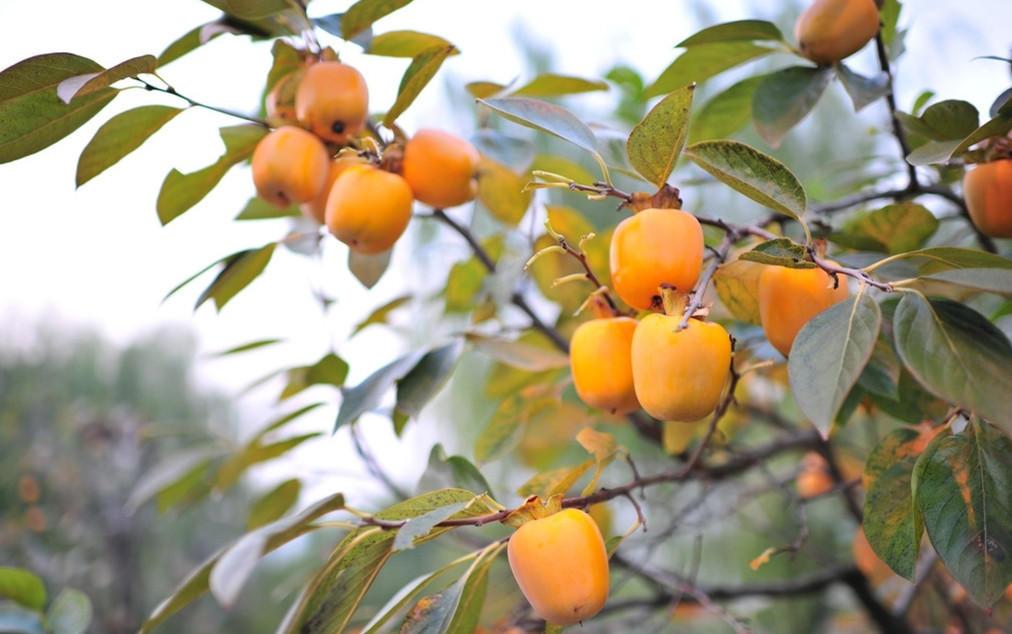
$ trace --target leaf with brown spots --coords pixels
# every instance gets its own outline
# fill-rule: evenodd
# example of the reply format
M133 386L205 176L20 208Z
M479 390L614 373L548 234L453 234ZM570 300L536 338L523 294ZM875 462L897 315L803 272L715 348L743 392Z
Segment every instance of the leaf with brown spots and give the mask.
M975 600L988 608L994 604L1012 581L1012 440L987 423L973 423L960 433L942 433L930 443L914 468L912 487L915 504L923 517L924 525L932 544L944 563Z

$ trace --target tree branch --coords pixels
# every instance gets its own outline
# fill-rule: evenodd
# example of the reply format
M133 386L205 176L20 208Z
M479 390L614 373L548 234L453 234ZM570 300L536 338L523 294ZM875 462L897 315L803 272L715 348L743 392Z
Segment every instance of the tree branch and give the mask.
M175 96L187 102L190 106L203 108L209 110L247 121L261 126L266 128L270 128L268 122L262 119L235 111L211 105L198 101L180 93L172 86L166 83L166 87L161 87L153 84L138 77L131 77L140 82L145 90L164 93Z
M895 98L894 78L882 35L881 30L875 35L876 48L881 68L887 75L889 89L885 96L889 110L893 133L896 138L901 150L901 158L906 167L908 176L908 190L914 190L920 186L915 166L909 163L906 158L911 152L903 127L897 115L897 106Z

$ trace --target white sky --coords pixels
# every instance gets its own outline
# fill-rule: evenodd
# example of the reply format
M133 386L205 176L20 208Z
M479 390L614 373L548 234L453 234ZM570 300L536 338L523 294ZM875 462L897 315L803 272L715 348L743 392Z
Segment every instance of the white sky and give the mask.
M128 158L76 192L73 185L77 155L100 124L116 112L153 102L153 94L130 90L71 137L31 157L0 166L0 324L27 324L41 319L91 325L120 342L163 322L186 323L198 332L203 350L212 351L271 335L288 341L276 350L202 364L201 378L231 392L279 366L313 362L332 339L340 343L352 325L374 307L402 292L412 271L401 269L368 294L344 272L344 251L331 243L323 268L280 250L265 275L217 315L209 304L193 315L192 304L207 278L161 305L162 296L179 281L224 254L279 238L285 222L230 223L253 190L247 168L235 168L205 201L166 228L160 227L153 207L162 180L172 166L188 172L211 163L221 153L216 128L234 121L213 113L190 111L180 116ZM464 53L449 60L440 74L461 82L482 79L509 81L522 71L518 34L554 51L557 71L597 78L618 60L636 66L651 80L675 57L674 43L695 31L685 0L651 1L419 0L377 24L377 32L406 28L435 33L453 41ZM0 68L44 52L70 51L109 65L139 54L156 53L187 30L216 16L216 10L196 0L150 1L0 0ZM1008 69L997 62L970 60L981 55L1007 55L1012 47L1012 0L961 0L956 10L951 0L906 0L904 24L913 26L899 74L900 103L907 105L922 88L933 88L941 97L966 97L984 112L997 92L1009 85ZM270 61L269 45L250 46L245 38L224 37L166 68L163 75L186 95L234 109L253 111ZM384 445L384 463L408 484L433 434L431 426L415 426L403 443L395 442L384 424L372 426L371 443ZM382 108L392 103L406 61L365 57L351 44L341 49L345 60L361 68L368 79L373 103ZM353 362L352 383L391 358L390 331L376 328L337 350ZM410 131L419 121L468 133L470 121L449 121L444 106L445 94L438 77L403 118L402 123ZM359 469L344 437L300 454L304 467ZM722 0L713 9L723 20L773 16L775 3ZM338 293L340 309L331 324L326 322L309 294L312 279ZM255 422L269 418L274 387L242 398L241 407ZM314 16L343 10L350 2L318 0L310 7ZM328 408L305 426L325 429L335 410ZM462 244L449 247L466 255Z

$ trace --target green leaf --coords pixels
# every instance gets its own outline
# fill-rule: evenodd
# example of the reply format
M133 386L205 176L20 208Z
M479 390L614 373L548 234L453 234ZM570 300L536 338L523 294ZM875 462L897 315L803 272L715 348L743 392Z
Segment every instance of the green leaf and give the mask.
M302 407L289 413L284 415L265 426L254 438L256 439L263 438L269 432L277 430L307 413L325 405L321 402L317 402Z
M343 397L334 427L335 431L343 425L354 422L364 414L378 406L382 398L394 385L401 378L417 365L424 353L420 352L415 352L399 358L380 368L355 387L342 389Z
M578 77L549 73L545 73L537 76L526 84L510 92L511 96L540 97L555 97L565 95L608 90L609 86L606 82L598 80L591 80Z
M467 561L473 560L482 553L484 549L470 553L454 560L432 572L415 578L398 591L377 613L363 629L362 634L377 634L387 622L410 605L432 583L452 569Z
M476 99L484 99L500 93L507 86L495 82L487 81L475 81L465 85L466 90Z
M881 31L882 39L887 48L892 48L897 34L897 25L901 9L901 3L897 0L885 0L881 4L880 9Z
M156 66L161 67L191 52L227 30L222 21L217 21L195 27L171 43L158 57Z
M79 187L117 162L142 145L144 141L183 110L161 105L139 107L118 114L102 125L80 155L77 166L76 185Z
M218 352L210 353L206 356L210 358L215 358L222 357L254 350L276 344L282 342L282 339L272 338L267 339L263 339L245 343Z
M228 12L238 17L246 19L259 19L268 17L289 10L292 5L288 0L223 0Z
M629 161L644 178L659 188L665 183L675 167L686 140L688 129L689 115L695 86L690 84L672 92L651 109L639 124L634 127L629 136L627 147Z
M977 291L994 293L1012 297L1012 276L1007 269L987 268L965 268L952 270L942 271L922 276L918 279L936 282L942 282Z
M986 122L963 139L951 152L950 157L956 156L964 152L974 145L986 139L994 137L1000 137L1005 135L1012 130L1012 108L1007 108L1003 111L1000 111L995 117Z
M409 4L412 0L359 0L344 13L341 19L341 29L343 39L350 40L356 35L368 28L379 19Z
M512 395L501 402L495 411L490 421L482 431L476 441L474 452L475 459L479 464L488 462L499 457L507 451L514 445L527 417L523 416L524 403L520 395Z
M750 251L739 254L739 260L751 261L769 265L781 266L789 268L815 268L815 264L806 258L806 252L804 247L788 238L778 238L759 244Z
M436 443L430 452L426 470L420 480L418 488L422 490L438 488L450 485L478 493L486 493L493 496L491 488L481 472L468 460L462 456L449 456L441 444Z
M390 127L396 120L411 104L434 76L445 59L458 51L452 44L433 47L415 56L402 77L395 102L387 112L383 120L385 126ZM368 0L360 0L364 2Z
M363 254L353 250L349 250L348 261L348 266L353 275L368 289L373 288L383 276L389 266L392 250L387 251L376 254Z
M183 481L194 474L204 475L208 467L214 459L222 455L223 451L216 447L199 447L194 449L184 450L173 454L149 469L136 483L127 500L125 505L128 511L134 512L143 504L171 487L178 482Z
M568 367L569 359L567 355L553 348L545 348L518 341L480 335L475 333L467 334L467 341L480 351L506 364L516 368L532 372Z
M312 432L264 444L262 440L262 435L258 435L227 459L218 470L215 486L218 491L224 491L235 485L243 474L252 466L275 459L287 453L307 441L319 437L321 432Z
M889 93L889 78L886 73L881 72L871 77L864 76L855 72L843 63L838 63L835 68L837 75L850 98L856 111L858 111Z
M752 103L754 92L764 77L758 76L746 79L735 84L711 98L699 111L694 120L690 129L690 139L697 140L723 139L742 129L752 118Z
M592 153L597 154L597 140L590 128L568 111L560 106L546 102L522 97L507 97L477 100L511 121L527 127L554 135Z
M938 396L987 419L1012 433L1012 347L1004 334L977 312L961 304L946 300L929 301L918 293L905 293L894 315L894 336L897 350L905 365L923 386Z
M505 548L505 544L493 544L485 549L457 582L442 592L419 601L409 614L401 629L401 634L427 634L434 631L443 634L469 634L476 631L484 604L488 581L488 572L498 555Z
M677 44L675 48L686 48L703 44L709 44L717 42L766 40L783 41L783 36L779 28L773 23L762 20L739 20L715 25L704 29Z
M253 197L245 205L235 220L249 220L272 219L294 217L299 217L301 213L298 206L292 206L285 209L280 209L274 205L258 197Z
M281 517L295 505L301 491L302 485L300 480L293 478L282 482L259 498L251 506L247 517L246 526L247 531L252 530L275 521Z
M367 54L390 57L400 57L413 58L430 49L437 47L445 48L452 47L451 43L436 35L409 30L387 32L383 34L376 35L372 38L367 50ZM455 55L460 52L455 49L449 55Z
M267 132L265 128L255 125L241 125L222 128L220 134L226 150L213 165L192 173L184 174L173 168L166 178L158 195L157 209L160 220L163 226L188 210L201 200L212 190L231 167L249 157L260 140Z
M57 96L56 87L65 79L86 73L101 72L103 68L90 59L67 53L54 53L29 58L0 71L0 163L12 161L42 150L70 134L90 119L116 96L117 90L102 89L67 105Z
M485 208L497 219L508 226L516 226L525 215L532 201L533 193L524 189L530 178L528 173L521 174L494 160L483 158L479 164L477 197Z
M870 358L879 334L882 318L878 304L864 292L820 313L806 323L796 337L788 357L788 369L791 389L800 408L826 438L844 401Z
M393 546L394 552L413 548L415 539L426 536L440 523L463 510L474 500L457 502L437 508L409 520L397 531Z
M83 74L63 80L57 87L57 94L64 102L69 104L82 97L104 90L114 83L123 79L141 74L154 72L157 66L157 59L152 55L144 55L127 60L105 70L95 73Z
M764 46L759 46L749 41L726 41L692 46L679 56L662 73L655 82L645 90L644 97L649 99L669 92L676 88L693 83L700 83L717 74L746 62L774 53L776 49Z
M832 233L831 239L841 245L863 250L880 251L893 254L906 252L915 250L934 234L940 224L937 218L924 206L911 202L900 202L872 211L853 216L844 226L841 231Z
M52 634L83 634L87 631L92 620L93 610L91 600L82 592L73 588L65 588L55 598L47 613L47 620Z
M877 262L864 269L870 272L895 261L912 259L920 265L920 274L924 275L951 269L985 268L1012 269L1012 260L998 255L978 250L954 247L932 247L898 254Z
M272 47L272 65L268 72L265 89L265 94L270 92L282 79L305 68L304 61L300 51L284 40L274 40Z
M828 68L817 68L805 66L795 66L768 74L756 89L753 100L753 117L756 128L762 138L774 148L779 147L783 139L790 130L807 116L819 99L832 79L832 70Z
M379 571L393 553L394 532L377 527L365 527L349 534L338 545L327 562L301 595L280 630L285 633L313 634L344 631ZM427 493L392 506L374 515L381 520L397 520L414 518L440 507L474 499L473 493L456 489L446 489ZM475 503L453 517L470 517L490 512L490 507ZM449 530L445 528L437 528L416 540L416 545L432 539Z
M914 580L924 522L913 500L912 485L914 467L926 443L918 431L910 428L901 428L887 434L869 454L865 467L863 481L867 492L864 507L864 531L870 545L883 562L900 575L909 580Z
M409 295L402 295L382 305L374 310L362 321L356 324L351 334L354 335L371 325L378 324L386 324L391 313L408 303L413 298Z
M395 409L408 417L417 419L424 407L447 383L463 350L463 340L457 339L450 343L427 352L409 372L397 382Z
M805 191L793 173L777 160L747 145L733 141L706 141L689 146L685 151L687 157L718 179L756 202L797 219L803 216L807 203Z
M927 128L929 137L936 141L960 141L975 131L979 125L979 114L975 106L966 101L958 100L946 100L930 105L919 118Z
M328 353L313 365L296 367L287 371L288 381L279 398L280 401L289 398L312 386L319 385L328 385L339 387L343 385L349 370L348 363L333 353Z
M1012 486L1012 440L990 425L972 423L960 434L943 433L936 437L916 464L913 482L914 500L923 516L925 528L933 546L955 579L985 608L992 606L1002 595L1012 580Z
M46 589L40 577L25 569L10 567L0 567L0 598L6 599L25 607L37 611L42 611L46 602Z
M246 287L263 272L270 260L276 247L276 243L270 243L259 248L242 251L227 258L222 269L211 283L202 293L196 302L195 309L200 306L209 299L213 300L219 312L232 298Z
M208 580L210 591L223 606L233 605L247 579L252 573L257 563L267 554L278 546L303 534L312 522L325 515L344 508L344 495L336 494L323 499L297 514L277 520L244 535L222 553L211 569Z

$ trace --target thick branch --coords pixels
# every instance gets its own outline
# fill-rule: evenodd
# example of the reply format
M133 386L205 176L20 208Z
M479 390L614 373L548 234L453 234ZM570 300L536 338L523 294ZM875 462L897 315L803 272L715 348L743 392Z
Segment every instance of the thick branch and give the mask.
M877 52L881 68L887 75L889 89L885 96L889 110L893 133L900 147L902 158L907 170L909 180L908 189L915 189L919 187L919 182L916 168L905 159L911 151L902 125L897 115L897 107L895 96L894 78L890 63L881 32L880 30L875 39Z

